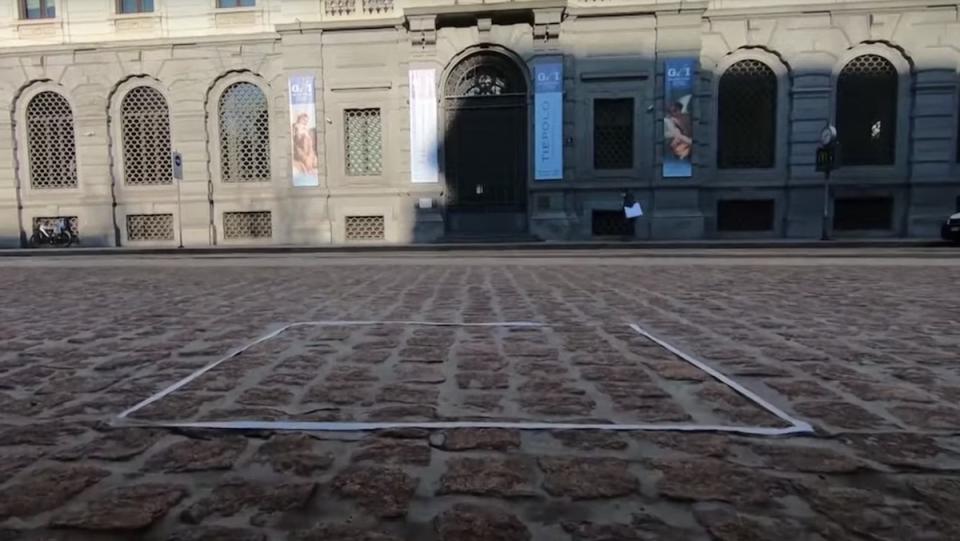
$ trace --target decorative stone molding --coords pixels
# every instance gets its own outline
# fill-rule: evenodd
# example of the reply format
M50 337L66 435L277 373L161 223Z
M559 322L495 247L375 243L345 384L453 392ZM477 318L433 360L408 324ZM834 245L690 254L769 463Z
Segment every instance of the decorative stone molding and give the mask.
M422 16L411 16L407 18L410 39L414 47L418 45L422 48L431 47L436 45L437 38L436 23L436 15L424 15Z
M325 14L329 16L348 15L353 14L356 9L356 0L324 0ZM366 5L367 0L363 1Z
M394 6L394 0L363 0L363 12L369 14L377 14L386 13L392 11Z
M544 42L559 38L560 32L560 26L563 16L563 8L548 8L544 9L533 9L534 17L534 39Z

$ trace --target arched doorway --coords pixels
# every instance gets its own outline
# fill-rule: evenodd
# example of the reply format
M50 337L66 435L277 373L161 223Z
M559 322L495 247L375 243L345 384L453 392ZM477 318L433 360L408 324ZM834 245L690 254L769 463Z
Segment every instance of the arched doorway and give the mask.
M528 167L528 87L526 78L519 65L506 55L493 51L481 51L462 58L448 73L443 92L444 129L443 153L447 195L447 231L455 234L522 233L526 231L526 203Z

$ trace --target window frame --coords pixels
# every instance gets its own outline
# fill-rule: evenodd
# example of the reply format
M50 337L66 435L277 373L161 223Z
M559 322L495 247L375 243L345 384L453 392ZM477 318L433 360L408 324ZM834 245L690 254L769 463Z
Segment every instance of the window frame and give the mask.
M590 148L589 157L590 168L596 173L603 175L621 174L636 170L638 166L638 150L637 146L638 117L637 96L633 95L591 95L589 112L590 116ZM630 127L630 163L629 167L605 168L597 167L596 159L597 155L597 121L596 114L598 101L624 101L629 100L631 104Z
M712 172L712 176L705 175L713 185L724 186L740 186L745 183L769 185L776 178L781 185L788 182L789 157L793 140L790 133L792 102L792 76L791 67L779 56L765 49L753 47L745 47L731 52L718 61L713 70L712 95L708 106L713 109L704 115L715 120L709 123L710 150L703 150L713 157L703 162L703 167ZM772 70L777 79L775 126L774 165L770 168L720 168L717 161L719 150L719 92L720 78L731 66L743 60L755 60L763 63Z
M776 168L777 156L777 146L780 141L777 132L780 82L776 72L767 62L752 58L742 58L730 64L721 74L718 81L716 101L717 112L716 117L717 127L716 150L715 155L717 170L768 170ZM734 67L747 62L753 62L761 65L770 71L764 73L764 78L768 72L773 78L771 118L762 120L770 123L770 132L769 149L763 149L769 152L769 162L761 165L725 165L724 156L728 164L731 159L730 155L735 155L742 152L739 148L728 155L723 151L728 150L721 140L721 133L725 128L723 121L723 113L725 102L724 98L732 98L724 92L724 79L733 75L731 71ZM729 88L726 92L733 92L736 88Z
M257 80L245 77L229 78L218 82L211 109L212 123L216 137L210 137L217 158L218 186L271 186L274 181L274 166L273 161L274 143L272 139L274 115L271 110L271 97L266 87ZM267 178L254 180L239 180L239 178L227 181L228 172L224 167L224 159L222 107L224 96L235 86L240 84L248 84L257 88L264 97L266 117L266 135L265 139L267 143L266 153L267 161L266 166Z
M163 175L170 174L161 182L129 182L128 146L127 115L126 103L131 93L142 88L146 88L158 94L165 108L165 119L168 150L171 157L174 146L170 101L166 93L153 81L141 79L136 79L129 87L125 88L117 101L115 114L117 119L118 155L119 159L115 159L120 167L118 171L118 185L122 185L125 189L140 190L144 189L169 187L175 182L172 176L172 166L169 172L165 171Z
M81 185L81 178L79 143L76 113L72 99L62 88L56 85L42 84L20 97L23 101L18 100L18 120L23 123L22 132L18 132L18 139L23 143L19 145L18 154L21 160L22 178L27 180L21 184L26 190L40 198L42 194L50 194L55 199L66 190L78 190ZM73 151L70 161L74 172L72 184L60 186L46 187L37 186L34 170L34 160L36 152L31 144L30 119L30 106L38 96L48 92L58 95L64 102L69 110L72 131Z
M251 5L240 5L239 3L246 0L214 0L214 8L219 10L228 9L247 9L256 8L257 4L256 0L250 0L254 3ZM233 5L223 5L229 2Z
M385 109L381 104L363 105L354 105L346 105L341 109L342 129L340 135L340 139L342 148L343 172L344 178L352 181L376 179L383 177L387 159L385 135L386 131L386 118ZM367 110L377 110L380 118L380 132L379 136L380 156L380 170L373 174L351 174L348 161L348 149L347 142L348 138L347 117L349 111L365 111Z
M28 0L18 0L20 11L20 20L25 21L37 21L54 20L58 17L59 11L58 0L38 0L40 4L41 15L38 17L29 17L29 13L27 4ZM53 14L48 13L52 10Z
M155 14L157 10L157 2L160 0L151 0L153 5L149 11L143 9L144 3L149 0L133 0L136 2L138 9L134 11L124 11L123 6L125 0L116 0L116 14L122 16L128 15L130 16Z
M864 180L874 184L896 184L908 175L911 164L909 159L911 131L911 111L913 103L911 88L914 77L911 61L899 50L883 43L875 42L859 44L847 50L834 64L831 78L829 115L824 121L837 126L838 83L840 74L850 61L860 56L871 54L881 56L893 64L897 75L896 135L894 141L894 163L886 165L848 165L840 167L832 172L832 176L839 180ZM814 171L812 154L809 165L805 166L806 175L812 178L822 179L822 174ZM844 152L842 146L838 152Z

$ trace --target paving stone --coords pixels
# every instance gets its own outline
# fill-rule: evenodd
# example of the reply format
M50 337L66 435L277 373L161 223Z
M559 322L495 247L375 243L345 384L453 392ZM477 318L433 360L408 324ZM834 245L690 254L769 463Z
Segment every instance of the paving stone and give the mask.
M801 402L793 404L793 408L802 416L811 420L824 422L833 427L844 429L878 429L890 428L891 424L882 418L860 407L850 403L833 401L834 402Z
M341 405L350 405L368 403L373 403L373 397L370 386L364 383L330 383L313 387L308 390L306 400L312 402L329 403Z
M253 461L269 464L274 471L301 476L310 476L330 468L335 460L333 454L328 452L321 452L316 449L316 440L304 434L276 434L260 446Z
M274 513L304 508L316 488L315 484L311 482L271 484L246 479L229 479L213 489L210 495L201 499L182 512L180 517L183 522L191 524L198 524L211 515L226 517L234 516L244 510L266 513Z
M550 494L559 497L568 497L575 500L601 498L611 498L633 494L638 488L639 484L637 479L628 469L628 461L612 458L581 457L567 458L544 457L537 461L544 474L543 488Z
M439 537L440 541L529 541L532 537L528 528L514 515L506 511L490 506L482 506L471 504L456 504L435 517L433 522L435 531Z
M599 523L591 521L565 521L561 524L564 531L571 535L571 541L630 541L687 540L698 539L696 532L668 524L655 516L638 513L633 513L630 523Z
M121 428L108 431L89 443L72 447L56 452L53 457L58 460L69 461L84 459L94 459L114 461L126 460L139 455L143 453L163 437L164 433L160 430L139 428Z
M86 432L85 427L58 421L53 422L42 422L32 423L22 426L16 426L10 425L0 426L0 447L25 445L46 446L55 446L80 436Z
M353 525L345 524L320 524L310 529L291 532L287 541L403 541L400 537L374 530L361 528Z
M771 380L769 381L763 381L765 385L783 394L792 400L797 399L830 400L839 398L837 394L821 383L807 380Z
M948 517L943 517L916 501L890 497L879 492L832 485L822 481L818 483L802 484L798 487L802 496L814 510L826 516L852 535L881 539L903 539L906 534L915 539L955 538L960 534L957 523L950 523Z
M507 389L511 385L508 373L470 372L458 372L455 377L458 387L465 390L478 390Z
M351 456L351 462L374 462L380 464L402 464L418 466L425 466L429 464L431 451L426 441L389 438L372 437L364 439Z
M418 386L399 384L385 385L381 390L376 399L378 403L388 403L392 402L396 403L415 404L433 404L437 402L439 391L434 388L416 387Z
M960 409L947 406L903 405L888 408L891 413L911 427L928 430L955 430L960 429Z
M861 460L828 449L797 445L781 446L755 444L750 447L752 452L762 457L767 468L790 472L832 473L851 473L862 470L873 469Z
M867 434L863 435L853 434L844 435L842 441L856 449L860 455L874 461L894 466L927 467L935 467L939 456L949 453L939 446L935 439L925 435L901 433L891 433L887 434Z
M40 456L22 455L9 455L5 456L0 456L0 485L13 477L20 471L39 460Z
M466 457L453 457L447 461L447 469L441 477L437 495L458 494L469 494L481 496L510 498L534 496L536 493L533 487L534 469L530 462L518 457L502 459Z
M144 468L148 471L162 471L168 473L231 469L236 461L247 445L246 438L226 436L211 440L193 439L177 442L161 450L147 459Z
M620 451L628 448L628 443L621 435L611 431L593 430L555 430L550 432L551 436L561 441L564 446L576 449L587 450L596 450L598 449Z
M0 493L0 520L10 517L27 517L58 508L76 495L109 476L109 471L89 466L65 466L63 467L51 467L33 471L29 477L19 482L6 486Z
M355 500L364 508L375 516L383 518L393 518L405 516L417 486L417 480L398 468L378 466L366 466L354 465L340 472L332 481L332 488L340 496Z
M220 526L207 526L201 525L178 530L166 537L166 541L267 541L267 535L261 532L251 529Z
M733 466L720 461L706 459L702 460L654 460L651 467L663 475L657 485L658 493L665 497L682 501L722 501L740 505L777 505L776 499L788 494L788 485L783 481L752 469Z
M563 394L528 394L520 397L519 402L523 409L533 414L539 414L551 416L578 416L582 417L592 415L595 402L590 396Z
M843 531L819 517L813 520L801 522L780 517L764 517L742 513L733 508L707 504L698 504L693 507L698 522L709 532L711 539L718 541L776 541L786 539L802 539L812 541L825 541L831 539L843 539L845 535Z
M430 443L435 447L448 451L487 450L503 451L519 447L521 443L521 435L519 430L491 428L466 428L462 429L451 429L431 434Z
M249 406L283 406L289 404L293 398L293 393L288 389L273 387L260 387L246 390L237 398L237 403Z
M97 496L86 504L66 510L63 515L54 518L50 524L55 527L63 527L87 530L138 530L149 526L163 517L180 501L187 495L187 489L178 485L152 483L119 487Z

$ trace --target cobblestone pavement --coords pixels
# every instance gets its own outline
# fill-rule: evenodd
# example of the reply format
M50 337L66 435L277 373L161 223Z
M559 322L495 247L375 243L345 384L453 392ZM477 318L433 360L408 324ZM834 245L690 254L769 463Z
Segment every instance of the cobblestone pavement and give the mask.
M0 269L0 539L55 539L416 541L547 540L960 539L960 354L960 259L805 259L585 257L570 258L342 257L74 258L4 261ZM298 328L262 343L131 416L137 420L476 420L621 423L692 422L744 426L784 426L778 419L631 330L635 321L726 373L790 414L814 424L816 435L775 439L715 433L395 429L369 433L249 432L110 426L114 415L280 324L303 320L530 321L550 324L541 328L383 325Z

